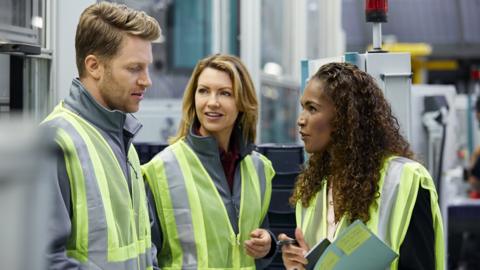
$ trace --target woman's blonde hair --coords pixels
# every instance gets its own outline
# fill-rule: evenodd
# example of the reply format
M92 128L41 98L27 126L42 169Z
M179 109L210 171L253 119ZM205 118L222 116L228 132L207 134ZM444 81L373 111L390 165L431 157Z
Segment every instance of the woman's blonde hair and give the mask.
M182 117L177 134L169 140L171 144L185 137L188 133L191 126L197 119L195 107L195 94L200 74L207 68L212 68L227 73L232 81L233 93L239 113L237 120L237 124L241 127L244 139L248 143L254 143L256 136L256 128L258 116L258 104L254 86L250 76L245 66L239 58L235 56L223 54L216 54L203 59L198 62L191 76L184 93L182 107Z

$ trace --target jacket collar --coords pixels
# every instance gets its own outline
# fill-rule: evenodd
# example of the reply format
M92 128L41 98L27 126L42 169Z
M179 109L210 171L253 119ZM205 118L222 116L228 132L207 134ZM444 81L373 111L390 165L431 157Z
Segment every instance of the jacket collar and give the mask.
M78 78L74 78L70 90L70 95L65 100L65 105L71 110L75 112L94 125L103 130L109 133L116 133L125 131L131 137L135 136L138 133L142 126L140 123L132 114L123 112L118 110L109 110L98 103L88 91L87 91Z
M219 156L219 148L217 140L214 137L210 136L203 137L195 134L194 129L200 124L196 120L193 125L190 126L189 132L185 139L187 143L197 154L209 156ZM254 144L252 143L245 142L245 139L243 138L242 129L240 125L236 122L231 136L236 136L237 140L236 141L238 145L240 159L243 159L244 157L252 152L254 148Z

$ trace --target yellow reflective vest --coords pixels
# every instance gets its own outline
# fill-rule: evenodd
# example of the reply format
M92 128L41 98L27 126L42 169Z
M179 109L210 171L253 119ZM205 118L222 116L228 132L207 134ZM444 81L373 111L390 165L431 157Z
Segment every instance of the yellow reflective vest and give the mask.
M416 200L419 187L429 191L435 243L436 269L444 270L444 241L442 220L438 203L438 198L433 181L427 170L420 164L406 158L393 156L387 159L381 171L379 186L380 195L370 207L370 220L366 223L367 227L398 254L408 229ZM308 208L303 208L301 202L297 202L296 213L297 227L301 228L308 245L312 246L317 242L327 237L327 194L326 181L323 181L323 185L310 204ZM339 235L348 225L345 215L340 221L334 236ZM390 269L398 269L398 258L392 262Z
M127 270L138 269L152 269L151 241L150 226L145 189L137 153L132 145L128 151L128 160L133 168L130 173L131 185L131 192L126 179L117 159L108 143L95 127L73 112L67 109L61 102L41 124L57 128L56 141L63 151L71 190L72 206L73 212L71 234L67 244L67 255L79 261L88 269L123 269Z
M245 253L243 242L251 238L249 233L260 226L267 212L269 206L271 193L271 180L274 174L271 162L262 155L256 152L246 156L239 163L241 178L241 194L239 214L239 233L234 232L222 199L214 183L196 154L184 141L180 140L167 148L142 167L145 178L153 194L163 237L163 244L158 255L159 267L163 269L255 269L254 259Z

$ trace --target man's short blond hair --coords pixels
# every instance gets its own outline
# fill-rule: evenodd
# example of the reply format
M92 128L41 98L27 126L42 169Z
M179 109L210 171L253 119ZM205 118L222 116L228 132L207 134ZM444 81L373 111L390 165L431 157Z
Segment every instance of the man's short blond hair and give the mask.
M158 23L155 19L144 12L131 9L124 5L106 2L101 2L92 5L85 9L81 15L77 28L75 40L76 58L76 62L80 78L84 77L85 69L84 61L87 56L92 54L102 59L107 61L117 54L125 35L133 35L149 41L153 41L159 38L161 31Z

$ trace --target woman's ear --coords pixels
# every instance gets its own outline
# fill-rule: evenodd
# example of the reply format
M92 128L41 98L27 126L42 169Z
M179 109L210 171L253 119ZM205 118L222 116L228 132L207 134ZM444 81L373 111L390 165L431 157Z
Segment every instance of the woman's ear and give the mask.
M88 75L96 80L98 80L103 76L104 68L102 63L98 57L94 55L90 54L85 59L84 63L86 72Z

